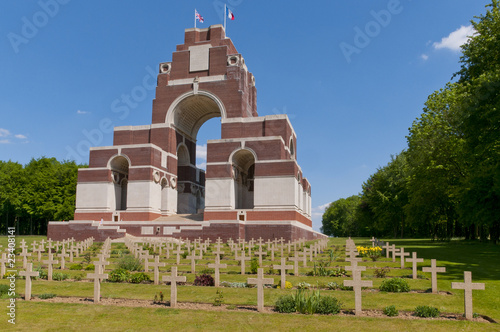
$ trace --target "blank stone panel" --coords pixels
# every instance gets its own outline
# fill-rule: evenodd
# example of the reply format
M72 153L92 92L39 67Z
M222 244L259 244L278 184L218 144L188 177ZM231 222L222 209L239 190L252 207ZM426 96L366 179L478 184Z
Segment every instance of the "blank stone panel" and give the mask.
M209 69L209 50L211 46L209 43L205 45L195 46L189 46L190 56L190 72L204 71Z

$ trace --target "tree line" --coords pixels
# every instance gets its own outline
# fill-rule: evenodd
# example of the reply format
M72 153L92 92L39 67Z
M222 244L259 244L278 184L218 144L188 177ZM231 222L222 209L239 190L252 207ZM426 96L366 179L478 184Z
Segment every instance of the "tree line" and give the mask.
M330 204L323 215L322 230L325 234L340 236L428 237L438 239L449 239L453 237L498 241L500 236L500 12L498 0L494 0L487 7L486 13L471 21L476 33L462 46L461 67L446 86L430 95L420 117L413 122L407 137L408 148L391 158L388 164L380 168L363 183L361 193L344 199L340 199Z
M49 221L57 221L73 219L75 204L77 176L78 168L87 166L77 164L73 161L66 161L60 162L53 158L42 157L38 159L33 159L24 166L16 162L8 161L0 161L0 233L5 233L8 227L16 227L16 234L23 235L31 234L42 235L47 234L47 226Z

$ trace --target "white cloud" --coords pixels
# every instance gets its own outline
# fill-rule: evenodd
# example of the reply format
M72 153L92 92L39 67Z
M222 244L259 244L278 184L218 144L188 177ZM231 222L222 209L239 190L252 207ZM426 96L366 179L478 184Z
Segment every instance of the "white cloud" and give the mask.
M85 114L89 114L90 112L79 110L78 109L76 113L81 115Z
M21 139L27 139L27 137L26 136L21 134L19 134L15 135L16 138Z
M428 60L429 56L425 54L422 54L420 57L421 59L425 61Z
M4 140L0 140L0 144L10 144L11 142L7 139L2 139Z
M315 207L312 208L312 216L322 216L324 214L325 210L331 203L328 203Z
M196 145L196 158L198 159L205 160L206 162L207 154L207 146L206 144L204 145Z
M6 129L0 128L0 137L6 137L10 135L11 135L10 131Z
M432 43L435 49L440 49L445 48L454 51L459 51L461 46L466 43L470 36L476 33L474 29L471 24L468 26L462 26L458 29L454 31L447 37L443 37L441 41Z
M207 145L206 144L202 145L196 145L196 160L197 158L196 167L198 168L206 170L207 147Z

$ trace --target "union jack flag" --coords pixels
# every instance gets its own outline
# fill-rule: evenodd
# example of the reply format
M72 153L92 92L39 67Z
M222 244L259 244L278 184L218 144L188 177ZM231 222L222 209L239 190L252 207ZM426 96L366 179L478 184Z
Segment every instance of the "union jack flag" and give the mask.
M201 23L205 22L204 21L203 17L198 13L196 9L195 10L195 19L199 21Z

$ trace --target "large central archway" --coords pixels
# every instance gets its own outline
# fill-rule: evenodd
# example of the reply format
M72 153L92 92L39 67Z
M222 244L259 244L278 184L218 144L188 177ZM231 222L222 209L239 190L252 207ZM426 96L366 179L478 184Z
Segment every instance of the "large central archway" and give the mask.
M225 118L226 114L224 106L218 97L211 93L204 91L197 91L196 93L190 92L182 95L173 102L167 113L166 121L169 126L175 129L176 135L177 175L178 176L177 195L177 214L193 214L198 213L204 208L205 196L205 171L196 166L196 149L198 132L204 123L211 119L216 117ZM211 137L215 139L219 137Z

